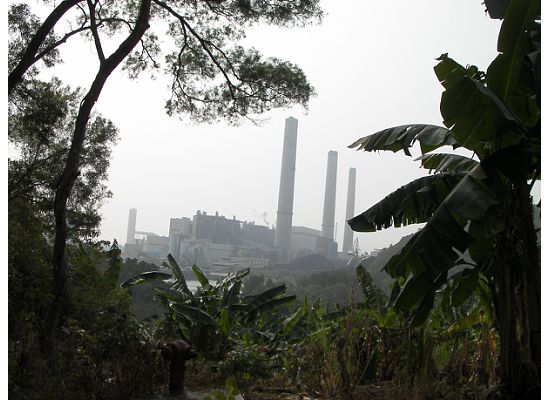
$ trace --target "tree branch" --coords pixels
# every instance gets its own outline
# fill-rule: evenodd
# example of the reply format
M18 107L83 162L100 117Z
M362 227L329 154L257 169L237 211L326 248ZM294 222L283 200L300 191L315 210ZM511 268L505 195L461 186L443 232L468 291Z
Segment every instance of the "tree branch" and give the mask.
M48 35L53 29L57 22L62 18L64 14L74 6L85 0L64 0L50 14L36 32L27 46L19 62L8 77L8 94L10 94L17 84L22 80L23 76L34 63L36 54Z
M188 29L194 37L198 40L202 47L206 52L211 60L216 66L223 75L227 83L232 99L235 100L236 98L234 91L235 91L236 87L232 82L224 68L220 64L207 45L209 42L205 41L187 22L186 20L167 4L159 0L151 0L156 4L163 8L179 20L180 24Z
M60 40L47 47L35 57L32 61L33 64L38 61L50 52L64 43L72 36L78 33L91 29L91 27L82 25L81 27L64 35Z
M88 7L90 12L90 25L95 45L100 63L101 64L105 62L105 57L99 35L95 12L95 8L97 4L92 2L92 0L87 0Z

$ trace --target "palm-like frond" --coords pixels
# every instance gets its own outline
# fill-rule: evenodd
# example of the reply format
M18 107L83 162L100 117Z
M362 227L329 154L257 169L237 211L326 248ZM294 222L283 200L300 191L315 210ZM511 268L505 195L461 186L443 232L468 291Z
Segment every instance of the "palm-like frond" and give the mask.
M473 67L466 68L444 54L438 58L439 62L434 68L436 75L445 89L442 95L440 107L445 126L449 128L459 145L473 151L482 159L488 154L502 148L518 144L521 139L518 119L502 101L485 85L477 68Z
M394 304L400 309L413 312L416 316L415 321L421 323L427 315L425 311L431 309L434 293L447 280L447 271L456 264L460 257L460 253L465 252L474 239L488 240L486 231L466 231L466 225L470 222L478 222L484 219L491 208L500 202L490 187L481 167L477 166L474 170L464 177L447 196L422 230L413 236L403 249L386 264L385 270L394 277L403 276L409 278L396 299ZM475 233L484 237L474 237Z
M456 185L460 182L464 175L452 172L428 176L417 179L401 187L361 214L347 221L352 229L359 232L371 232L387 228L391 226L399 227L405 225L427 222L441 203Z
M168 254L167 258L168 262L168 266L165 262L163 265L165 266L167 265L173 273L175 280L174 288L186 294L191 298L194 297L187 285L186 280L178 264L171 254Z
M447 145L455 146L456 142L448 129L439 126L424 124L410 124L389 128L359 139L347 147L353 148L357 147L357 150L374 151L391 151L396 152L402 150L406 155L411 156L408 149L417 141L419 142L423 153L426 153L442 146Z
M170 274L158 271L148 271L135 275L121 283L119 287L126 288L136 286L141 284L160 279L164 280L169 279L173 276Z
M453 171L466 173L479 164L476 160L455 154L439 153L433 153L429 154L424 154L415 160L420 160L423 167L431 172L439 173L444 172L453 172Z

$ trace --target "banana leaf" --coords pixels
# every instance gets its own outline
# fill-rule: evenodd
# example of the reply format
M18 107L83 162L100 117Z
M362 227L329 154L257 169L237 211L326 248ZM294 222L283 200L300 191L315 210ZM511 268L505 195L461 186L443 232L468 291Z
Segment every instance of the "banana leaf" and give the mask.
M191 298L193 299L194 297L192 293L189 289L187 285L186 280L178 264L171 254L168 254L167 259L169 264L163 263L164 266L168 266L172 272L174 276L175 280L174 288L183 292Z
M424 154L416 159L421 161L422 167L429 170L431 172L439 173L446 172L460 172L467 173L480 163L476 160L455 154L435 153L430 154Z
M427 222L445 198L462 179L464 175L453 172L448 172L419 178L401 187L361 214L347 221L352 230L360 232L372 232L393 226L398 227L418 223Z
M211 286L208 279L206 277L199 267L195 265L192 265L192 270L196 277L199 282L204 290L208 290Z
M417 140L419 142L422 152L426 153L444 145L450 145L454 147L456 143L449 130L443 127L425 124L412 124L408 125L403 125L385 129L365 137L359 139L347 147L352 148L357 147L357 150L374 151L391 151L396 152L402 150L406 155L411 156L409 149Z
M283 297L275 298L265 301L252 308L248 311L246 319L249 321L252 320L258 316L277 308L290 302L295 301L297 295L287 296Z
M178 315L183 317L189 321L197 325L208 325L215 326L216 322L212 316L203 310L189 305L181 304L175 302L171 302L170 306L176 313Z
M150 271L135 275L121 283L120 286L122 288L132 287L158 279L165 280L169 279L173 276L170 274L158 271Z

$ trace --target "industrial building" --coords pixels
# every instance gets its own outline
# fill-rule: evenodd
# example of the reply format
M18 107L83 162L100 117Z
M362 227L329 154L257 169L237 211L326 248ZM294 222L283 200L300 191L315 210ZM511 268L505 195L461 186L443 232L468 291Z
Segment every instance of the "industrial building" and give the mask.
M337 151L329 151L327 160L326 181L321 230L292 225L296 166L297 134L298 120L290 116L285 123L276 226L270 227L223 216L216 212L213 216L199 210L191 217L171 218L169 225L169 237L162 236L147 232L136 231L137 209L130 209L128 223L126 244L123 251L123 257L141 258L160 264L170 253L184 269L195 264L213 274L244 268L262 268L270 265L283 263L312 254L320 254L335 259L338 255L335 231L336 186L338 155ZM346 221L353 215L355 191L355 168L350 168L349 174ZM352 250L353 232L345 230L343 254Z

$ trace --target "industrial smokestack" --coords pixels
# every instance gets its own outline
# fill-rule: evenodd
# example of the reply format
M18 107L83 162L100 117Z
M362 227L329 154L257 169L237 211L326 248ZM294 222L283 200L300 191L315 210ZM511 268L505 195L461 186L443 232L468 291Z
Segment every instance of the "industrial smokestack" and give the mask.
M298 120L292 117L288 117L285 122L285 128L281 171L277 214L275 240L275 246L280 248L284 259L287 259L291 243L293 205L295 174L296 153L297 145L297 128Z
M134 244L136 243L135 239L136 221L137 213L137 209L133 208L129 209L129 214L127 230L127 236L126 243L129 244Z
M345 222L342 252L346 253L353 250L353 232L347 222L349 219L353 218L354 214L355 195L356 183L356 168L349 168L348 188L346 208L346 222Z
M329 151L328 154L325 191L322 225L322 235L327 238L334 239L335 212L336 192L337 168L338 153L335 151Z

